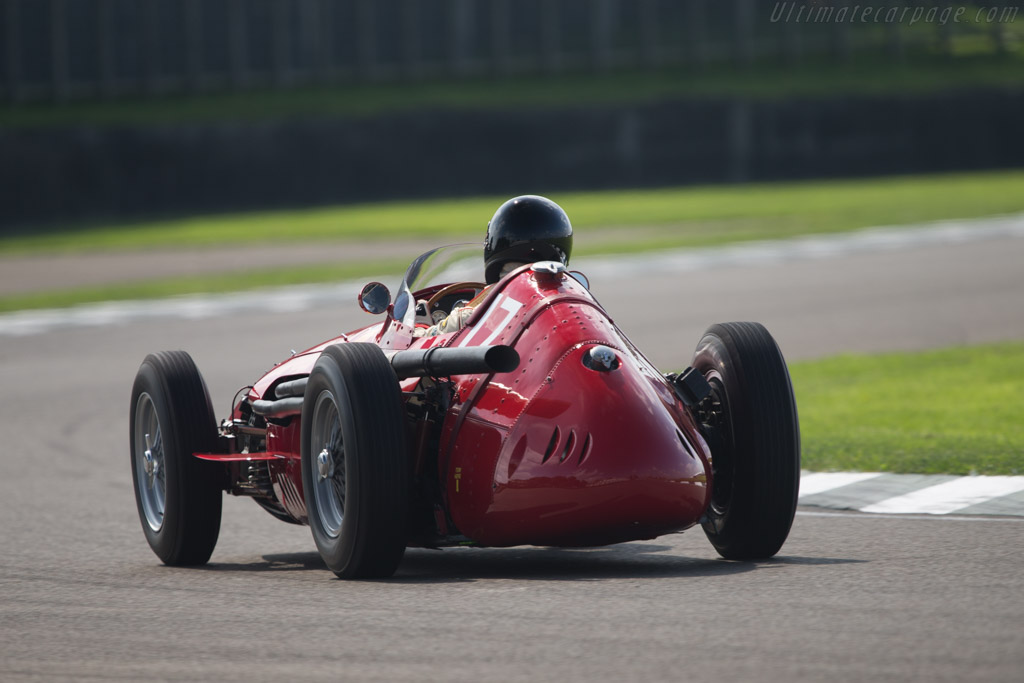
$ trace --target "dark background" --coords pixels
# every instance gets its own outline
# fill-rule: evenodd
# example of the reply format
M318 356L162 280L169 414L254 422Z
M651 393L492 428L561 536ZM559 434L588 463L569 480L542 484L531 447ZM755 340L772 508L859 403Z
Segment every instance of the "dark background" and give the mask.
M781 69L833 68L840 72L868 63L880 73L921 59L939 69L976 59L1020 60L1018 2L998 5L1001 22L941 22L942 12L962 6L921 0L880 0L867 8L906 10L903 22L781 21L792 10L850 12L854 4L840 0L792 3L724 0L0 0L0 100L0 230L17 232L50 226L202 212L287 207L401 198L811 178L1005 167L1024 165L1022 88L957 84L914 93L829 92L802 95L694 94L683 92L637 101L611 94L598 104L559 99L512 107L438 103L363 113L324 113L313 105L302 111L209 115L193 120L155 120L131 116L132 107L239 93L341 92L371 83L394 88L567 77L585 80L615 73L656 74L667 80L721 68L740 74L769 63ZM79 107L97 104L129 113L101 121L73 116ZM56 111L71 112L57 123L47 120ZM965 17L976 17L979 6L965 6Z

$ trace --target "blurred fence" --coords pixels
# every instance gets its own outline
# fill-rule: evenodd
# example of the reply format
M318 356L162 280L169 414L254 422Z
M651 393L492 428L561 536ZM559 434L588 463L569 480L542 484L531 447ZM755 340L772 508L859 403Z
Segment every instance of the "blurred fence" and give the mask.
M794 62L823 58L847 62L867 53L901 58L912 53L998 53L1017 48L1014 33L1006 33L1017 14L1016 4L989 8L971 5L965 21L941 20L941 12L959 6L928 0L875 0L873 5L837 0L778 2L771 0L0 0L0 99L12 102L120 97L125 95L218 91L249 88L287 88L306 84L435 79L583 71L724 63L747 64L766 59ZM835 20L870 7L873 12L905 11L897 21ZM914 22L914 10L934 11L931 22L924 13ZM823 9L831 11L829 21L820 20ZM806 19L816 10L818 20Z
M302 117L269 122L195 123L150 127L121 126L0 129L0 233L42 223L70 225L132 218L416 198L561 192L571 190L874 175L1010 167L1024 165L1024 137L1018 133L1024 114L1024 91L980 90L905 97L899 94L799 100L705 99L505 111L501 109L410 111L356 118Z

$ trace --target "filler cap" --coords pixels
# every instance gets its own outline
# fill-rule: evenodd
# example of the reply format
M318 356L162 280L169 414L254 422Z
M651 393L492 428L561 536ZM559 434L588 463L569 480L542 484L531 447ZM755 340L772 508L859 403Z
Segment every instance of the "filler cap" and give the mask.
M609 347L601 345L596 345L584 353L582 361L584 366L592 370L600 372L608 372L617 369L620 364L614 350Z

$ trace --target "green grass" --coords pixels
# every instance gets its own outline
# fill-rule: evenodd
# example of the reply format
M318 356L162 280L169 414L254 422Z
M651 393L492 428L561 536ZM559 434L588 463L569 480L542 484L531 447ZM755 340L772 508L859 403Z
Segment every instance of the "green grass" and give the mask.
M402 261L375 261L334 265L318 265L259 271L242 271L222 274L167 278L72 289L46 291L0 297L0 313L34 309L58 308L109 301L157 299L190 294L244 291L256 288L334 282L386 274L400 275L409 263Z
M852 355L792 364L791 371L801 422L804 468L817 471L838 470L927 473L1024 475L1024 342L922 352L870 356Z
M832 233L877 225L900 224L1024 211L1024 170L994 172L822 181L551 194L566 210L573 222L580 251L645 250L670 246L701 246L756 239L773 239L812 233ZM489 217L506 196L451 200L411 201L257 213L204 216L111 225L40 229L33 234L0 236L0 252L78 251L92 249L142 249L230 244L276 243L285 235L289 241L425 238L480 240Z
M826 97L865 94L933 92L955 88L1024 87L1024 57L1017 50L1003 56L913 57L902 63L861 54L850 64L836 64L833 59L808 56L803 64L797 66L766 62L742 70L726 64L698 69L625 70L599 74L535 75L499 79L487 78L417 83L349 84L276 91L245 91L230 93L129 98L112 101L86 101L63 104L41 103L0 108L0 127L88 125L157 125L220 120L271 120L297 116L371 116L389 112L431 109L512 109L534 107L584 106L620 102L637 103L674 98L744 97L775 100L797 97Z
M853 180L551 194L570 214L576 231L575 255L633 252L839 232L877 225L902 224L1024 211L1024 170L963 174ZM208 216L105 226L90 226L0 238L0 254L14 255L97 250L143 250L278 242L284 233L290 242L315 241L399 240L416 237L440 243L481 240L486 221L505 197L406 202L244 214ZM255 270L228 274L161 279L0 297L0 312L65 306L108 300L155 298L185 293L224 292L287 284L328 282L385 272L400 272L405 263L368 264L341 262L339 264Z

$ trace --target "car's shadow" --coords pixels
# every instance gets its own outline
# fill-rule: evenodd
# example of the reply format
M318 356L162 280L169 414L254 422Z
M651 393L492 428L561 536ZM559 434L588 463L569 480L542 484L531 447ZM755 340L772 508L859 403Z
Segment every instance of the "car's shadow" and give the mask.
M786 565L827 565L863 562L855 559L783 556L757 562L735 562L717 558L683 556L673 552L672 546L647 543L626 543L602 548L573 549L528 547L494 549L456 548L441 550L409 549L395 575L382 581L407 584L452 583L491 579L570 581L642 578L691 577L711 577L782 568ZM327 567L316 552L263 555L262 561L243 563L213 563L206 566L206 570L229 572L270 572L316 570L326 571Z

